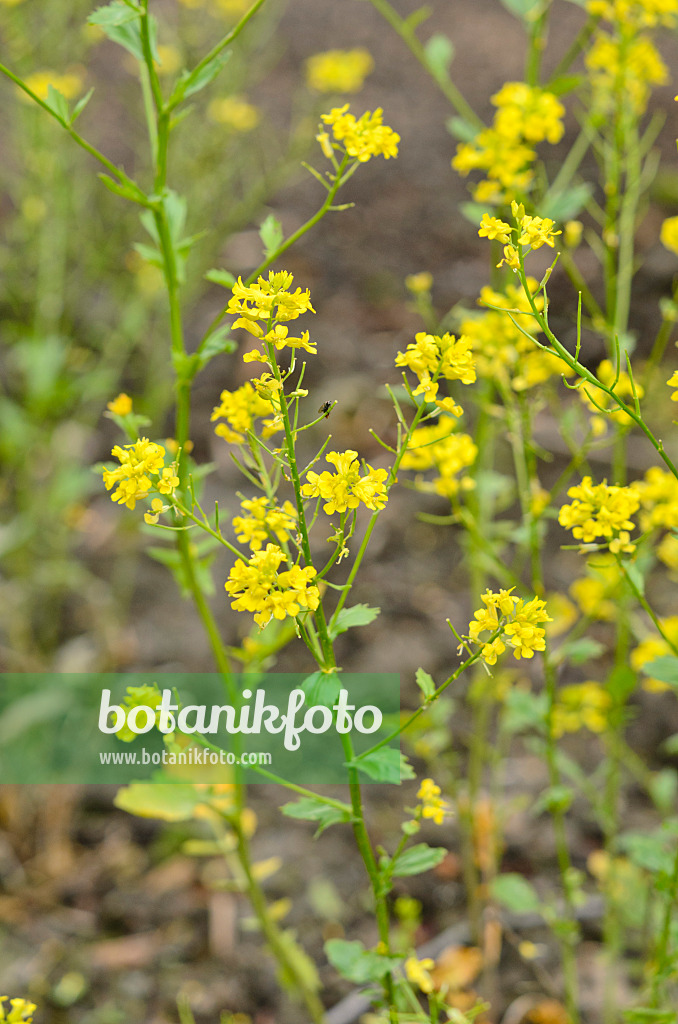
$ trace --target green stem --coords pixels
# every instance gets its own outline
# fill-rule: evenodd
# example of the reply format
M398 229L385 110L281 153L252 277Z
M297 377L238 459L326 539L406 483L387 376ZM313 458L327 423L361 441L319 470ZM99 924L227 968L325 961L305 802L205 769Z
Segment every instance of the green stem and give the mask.
M432 69L425 49L408 20L400 17L387 0L370 0L373 6L395 31L421 65L433 79L443 94L458 114L479 131L486 127L448 76L434 73Z

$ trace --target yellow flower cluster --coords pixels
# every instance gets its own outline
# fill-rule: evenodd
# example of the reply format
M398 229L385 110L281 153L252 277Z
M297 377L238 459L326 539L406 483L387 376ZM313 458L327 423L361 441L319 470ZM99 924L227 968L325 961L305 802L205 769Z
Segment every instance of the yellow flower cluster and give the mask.
M606 431L606 419L610 418L621 426L630 427L633 422L630 418L607 393L587 382L580 387L580 394L585 406L592 413L591 426L594 436L601 436ZM617 372L611 360L606 359L599 364L596 374L601 383L612 389L619 398L632 407L634 403L634 386L628 373L624 371ZM644 397L644 388L634 380L636 397L640 399Z
M422 473L434 468L439 475L428 486L417 480L418 490L431 490L435 493L450 498L457 494L460 488L467 490L473 487L473 481L467 477L458 478L458 474L475 462L478 452L477 447L470 436L464 433L455 433L456 422L448 416L442 415L435 424L416 428L413 432L407 449L399 466L404 470L412 470Z
M25 78L25 83L41 100L47 100L50 85L59 92L67 99L74 99L83 89L83 78L79 70L73 69L63 73L59 73L49 70L35 72ZM19 94L24 101L31 102L29 97L22 89Z
M551 726L554 737L559 738L565 733L576 732L583 728L595 733L603 733L607 724L607 714L612 704L610 696L600 684L590 681L584 683L569 685L561 688L558 692L552 715Z
M642 28L659 26L674 27L678 15L678 0L588 0L586 6L589 13L602 18L613 23L619 23L629 28Z
M266 625L272 617L281 620L288 616L295 617L305 610L315 611L319 603L319 590L312 582L316 576L316 570L311 566L302 567L297 565L286 571L278 572L280 564L288 561L287 555L277 545L268 544L265 550L256 551L248 561L238 560L231 570L225 588L229 595L236 598L231 603L231 607L239 611L254 612L254 620L261 626Z
M445 814L449 808L447 802L440 797L441 789L431 778L427 778L422 781L416 797L420 802L419 812L421 817L425 819L431 819L435 824L439 825L443 824Z
M261 118L259 110L242 96L232 95L213 99L207 106L207 117L214 122L225 126L237 132L246 133L257 127Z
M476 372L471 339L461 336L458 340L454 335L446 334L441 337L422 332L415 335L415 342L408 345L405 353L399 352L395 360L395 365L408 367L419 378L419 384L413 394L422 394L427 402L434 402L439 408L459 417L464 410L450 398L437 399L437 394L439 387L438 379L459 380L466 385L476 381Z
M505 263L513 269L520 269L520 258L517 246L526 247L528 251L541 248L544 244L554 249L556 236L562 233L554 230L555 222L549 218L542 218L525 214L524 206L513 201L511 206L518 227L513 228L507 223L486 213L482 217L478 236L500 241L504 246L504 257L498 265L499 268Z
M587 566L587 575L574 580L569 589L570 594L578 606L583 615L596 620L614 622L618 615L618 604L622 593L623 581L619 567L614 556L607 553L600 553Z
M359 162L366 162L374 156L382 155L387 159L397 156L400 136L389 127L383 124L383 112L380 107L373 112L367 111L358 120L349 112L349 103L339 108L333 108L329 114L322 115L323 122L332 129L334 144L330 141L328 132L322 132L317 137L326 156L330 157L334 148L338 148Z
M678 216L667 218L663 221L660 233L660 241L668 250L678 255Z
M120 465L111 470L106 468L103 472L103 481L107 490L116 487L111 496L113 501L125 505L130 509L134 509L136 502L146 498L152 489L162 494L171 494L180 483L174 466L164 467L165 448L143 437L135 442L122 447L117 445L112 449L112 455L119 460Z
M343 453L329 452L324 460L337 468L335 473L325 471L320 474L310 471L306 474L306 482L302 487L302 495L309 497L320 497L325 503L322 507L327 514L340 513L357 508L361 502L370 510L384 509L388 496L384 482L387 476L386 469L375 470L369 465L365 463L365 475L360 475L360 463L357 451L347 450Z
M309 88L321 93L354 93L361 89L367 76L373 71L374 63L371 54L364 47L345 51L337 49L313 55L306 61L306 77Z
M642 510L640 521L641 529L645 532L654 528L669 529L678 529L678 481L673 474L655 465L647 470L643 480L635 482L634 487L640 499Z
M230 443L240 443L245 440L246 433L253 429L254 420L258 418L271 417L262 421L262 437L268 437L281 428L279 412L270 399L261 396L251 382L247 381L239 388L234 391L225 390L221 392L219 405L214 408L211 417L212 422L219 419L224 419L228 422L218 424L214 432Z
M672 375L666 382L669 387L678 389L678 369ZM678 401L678 390L673 392L671 396L671 401Z
M670 655L674 652L666 639L657 632L647 637L637 645L630 655L630 663L632 668L639 672L646 665L659 657ZM673 644L678 645L678 616L670 616L658 620L665 635ZM643 689L649 692L663 692L671 689L669 684L654 678L646 677L643 682Z
M600 484L594 485L590 476L585 476L580 484L569 489L567 493L575 501L561 507L558 518L560 525L572 531L574 537L586 544L603 541L613 555L621 552L630 553L635 550L635 544L631 542L629 531L636 527L630 517L639 509L640 500L635 487L608 485L605 480Z
M585 59L592 87L594 107L603 112L612 112L623 96L623 102L629 104L636 114L643 114L653 86L665 84L668 79L668 73L665 65L650 38L643 34L613 36L599 30Z
M311 304L309 291L298 288L292 292L293 275L285 271L269 273L268 280L260 276L255 284L245 285L240 278L232 289L232 295L227 307L228 313L237 317L232 328L243 328L265 345L271 343L277 350L302 348L313 355L318 351L309 340L309 333L305 332L298 338L289 337L286 323L299 317L308 311L315 312ZM268 362L268 356L264 350L256 349L243 355L243 362Z
M509 316L496 310L488 310L481 314L472 314L462 321L460 329L465 336L471 339L478 372L482 377L511 385L515 391L523 391L548 381L552 376L563 375L571 376L574 372L558 356L535 346L520 330ZM482 289L479 300L480 305L488 304L512 311L513 318L527 331L534 333L534 319L530 316L522 316L514 311L520 310L527 313L531 308L522 288L509 283L502 294L487 286ZM538 310L543 310L543 297L535 294L539 285L535 279L528 277L527 282Z
M233 518L233 525L238 541L243 544L248 544L252 551L259 551L265 542L275 537L280 545L287 541L291 532L296 530L297 522L296 511L290 502L286 501L282 507L271 506L267 498L263 496L258 498L242 500L241 505L244 514Z
M409 956L404 963L404 969L407 980L417 987L422 993L428 994L434 991L434 982L430 972L435 966L435 961L429 957L419 959L415 956Z
M529 190L534 178L533 165L536 159L535 146L544 140L556 144L562 136L565 109L555 95L547 91L519 82L509 82L492 99L492 103L498 108L491 127L482 131L472 142L460 144L451 165L463 176L474 170L483 170L487 177L475 187L473 194L475 201L497 205L505 203Z
M8 1012L5 1011L4 1004L8 997L6 996L0 996L0 1022L8 1024L32 1024L33 1020L33 1014L37 1008L35 1004L22 998L16 998L10 999L10 1008Z
M485 607L476 611L469 627L468 637L473 643L480 644L482 659L489 665L494 665L498 657L505 651L507 643L514 648L513 654L516 659L533 657L535 652L545 650L545 631L542 627L543 623L552 621L546 610L545 602L536 597L528 602L513 596L512 591L501 590L497 593L488 590L481 598ZM502 633L493 640L485 642L479 638L483 632L496 633L499 629Z

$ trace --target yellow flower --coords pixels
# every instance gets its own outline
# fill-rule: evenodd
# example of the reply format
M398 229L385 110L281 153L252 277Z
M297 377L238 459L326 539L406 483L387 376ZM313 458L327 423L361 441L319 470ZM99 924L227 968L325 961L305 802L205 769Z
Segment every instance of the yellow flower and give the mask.
M519 253L515 247L511 245L505 245L503 251L504 254L502 260L497 264L497 268L501 268L505 262L512 270L520 270L520 258Z
M398 156L399 135L387 126L383 125L383 112L380 107L373 112L367 111L358 120L349 112L349 103L339 108L333 108L329 114L322 114L322 121L331 128L335 142L350 156L361 162L366 162L374 156L381 155L386 159Z
M660 25L671 27L675 24L678 13L678 0L588 0L586 6L589 13L597 16L627 28L636 28L653 27Z
M469 624L468 637L472 642L481 645L481 654L486 663L492 665L496 663L498 655L502 654L505 649L504 641L514 648L513 654L516 659L533 657L535 652L545 650L545 632L541 624L552 621L545 609L545 602L536 597L527 603L513 596L512 590L495 592L488 590L481 598L485 607L475 611L473 621ZM501 629L500 635L492 643L480 640L480 634L487 632L494 633Z
M678 255L678 216L674 216L663 221L660 236L661 243L670 251Z
M434 985L433 980L429 972L435 967L435 961L428 957L420 960L415 956L411 956L406 959L404 965L405 973L408 980L419 988L425 994L431 993L434 989Z
M232 289L232 296L228 303L227 312L238 317L232 328L242 327L258 338L262 338L267 332L255 322L258 320L281 323L296 319L308 311L315 312L311 304L309 291L297 288L294 292L290 291L294 276L286 271L269 272L268 280L260 276L255 284L245 285L240 278Z
M630 661L631 667L638 671L657 658L673 654L671 646L658 632L650 635L640 642L630 654ZM660 626L670 641L677 645L678 641L678 616L669 616L659 620ZM644 677L642 685L647 692L663 692L671 689L669 684L651 677Z
M25 83L40 99L47 100L50 84L67 99L73 99L82 91L83 85L82 75L78 69L72 69L64 73L58 73L50 70L38 71L26 77ZM20 95L25 101L30 102L30 98L21 90Z
M246 133L256 128L260 121L260 111L241 96L233 95L211 100L207 107L207 117L216 123L226 126L238 132Z
M443 824L445 814L449 807L445 800L440 797L441 791L440 787L434 783L432 779L428 778L423 780L417 794L417 798L420 802L420 813L421 817L432 820L435 824L439 825Z
M522 233L519 238L519 245L529 246L533 249L537 249L544 245L554 248L555 243L554 239L561 231L554 231L555 222L549 218L543 218L524 215L519 222Z
M352 50L344 51L336 49L313 55L306 62L307 85L316 92L334 93L353 93L361 89L367 76L374 69L374 62L369 52L363 48L357 48Z
M477 456L478 450L471 437L464 433L455 433L456 422L448 416L442 414L434 425L416 428L413 432L407 449L400 463L400 468L404 470L414 470L420 473L433 468L437 471L438 475L429 485L417 479L417 489L424 491L429 490L448 498L456 495L460 488L467 489L473 482L467 477L458 478L458 474L473 464Z
M181 68L183 63L182 55L176 47L164 44L158 44L157 49L158 59L155 64L158 74L162 76L173 74Z
M583 225L581 221L577 220L570 220L565 223L564 238L564 242L567 247L571 249L575 248L580 244L583 232Z
M480 237L486 237L492 240L497 240L503 244L509 243L512 230L510 225L499 219L490 216L486 212L482 217L478 233Z
M122 416L128 415L132 410L132 399L125 393L120 393L116 398L107 404L107 409L115 415Z
M676 388L678 389L678 369L672 375L666 382L669 387ZM671 401L678 401L678 391L674 391L674 392L671 396Z
M673 474L655 465L647 470L643 481L636 481L634 486L639 496L643 511L640 518L641 530L646 531L654 528L673 529L678 528L678 481Z
M667 69L649 37L641 34L614 37L600 30L585 58L592 86L594 106L604 113L614 111L619 96L623 95L636 114L641 114L646 109L652 86L665 84L668 78Z
M234 391L223 390L220 396L220 405L216 406L212 413L211 420L226 419L226 424L218 424L214 432L230 443L239 443L245 440L247 432L252 430L255 418L272 417L263 421L263 436L267 437L282 427L279 415L271 401L261 397L250 382L246 382L242 386Z
M230 595L236 599L231 602L231 607L239 611L254 612L254 620L262 627L273 617L282 621L286 616L295 617L305 610L315 611L319 603L319 588L311 584L317 575L313 566L301 567L297 565L286 571L278 572L281 563L288 561L287 555L276 545L268 544L265 550L256 551L248 561L238 560L231 570L224 587Z
M248 544L253 551L259 551L265 542L275 538L279 544L285 543L297 526L296 511L290 502L286 501L282 507L271 507L267 498L263 497L242 500L241 505L244 515L234 517L233 525L238 541L243 544Z
M405 285L410 292L415 295L426 294L431 290L433 283L433 278L431 272L423 271L418 273L406 276Z
M170 507L165 505L162 500L158 498L154 498L151 503L151 512L146 512L144 515L145 522L149 525L153 525L157 524L160 515Z
M114 447L111 454L119 460L120 465L112 470L107 469L103 470L103 481L107 490L116 489L111 496L112 500L134 510L136 502L146 497L154 485L151 477L156 476L162 471L165 449L143 437L132 444Z
M561 525L572 531L574 537L587 544L602 540L612 553L622 551L630 553L635 550L635 545L630 542L628 531L634 529L635 525L630 517L638 510L640 502L637 491L632 487L622 487L610 485L605 481L597 485L593 484L591 477L585 476L580 484L569 489L568 496L575 499L571 504L561 506L558 519Z
M581 684L574 684L563 687L558 691L551 724L554 737L558 738L567 732L576 732L583 728L595 733L603 733L607 724L607 715L612 703L610 696L597 682L589 681Z
M336 473L325 472L318 474L312 471L307 473L306 482L302 487L302 494L308 497L320 497L325 503L322 507L327 514L355 509L361 502L370 510L384 509L388 496L384 482L388 473L383 469L375 470L365 463L366 474L361 477L358 453L352 450L348 450L342 453L332 452L327 454L325 461L336 467Z
M459 380L466 385L476 381L476 372L471 339L461 336L458 340L454 335L446 334L440 337L422 332L415 335L415 342L408 345L405 353L399 352L395 360L395 366L406 366L418 376L420 382L413 394L424 394L427 401L434 401L440 405L436 398L438 386L434 381L440 377L449 380Z
M36 1009L36 1004L22 998L14 998L9 1000L11 1008L7 1013L4 1008L4 1004L8 997L6 996L0 996L0 1022L6 1022L6 1024L32 1024L33 1018L33 1014Z

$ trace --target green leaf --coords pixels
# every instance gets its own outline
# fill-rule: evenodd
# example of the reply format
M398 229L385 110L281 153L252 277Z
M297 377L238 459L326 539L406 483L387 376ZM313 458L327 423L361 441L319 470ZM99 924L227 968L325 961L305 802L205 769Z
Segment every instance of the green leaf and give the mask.
M538 895L531 884L522 875L515 873L508 873L497 876L491 883L491 893L495 900L512 912L525 913L539 911L541 904Z
M528 690L519 689L514 687L510 689L506 697L505 708L504 726L508 732L513 734L525 731L534 730L541 733L545 732L548 699L545 694L535 694Z
M573 665L579 665L595 659L601 656L607 649L605 645L591 637L582 637L571 641L566 641L557 649L556 656L557 663L561 663L566 660L570 661Z
M415 774L404 756L395 748L383 747L377 750L367 754L363 757L358 757L347 763L347 767L355 768L363 772L375 781L385 783L398 784L404 779L414 778Z
M463 217L478 228L483 215L489 212L486 206L472 202L464 202L459 205L459 209Z
M109 26L117 26L125 24L134 20L140 17L141 10L133 8L122 0L113 0L108 5L96 9L87 19L88 24L97 25L104 29Z
M526 19L534 12L538 9L543 0L501 0L502 4L509 12L522 19Z
M302 682L300 687L306 695L306 702L309 707L319 705L331 708L337 702L341 686L337 672L328 673L320 670L313 673Z
M226 288L231 289L236 280L233 274L225 270L217 269L210 269L205 275L205 279L211 282Z
M45 101L49 107L57 116L63 122L68 124L70 116L68 101L64 95L51 84L49 84L47 96Z
M572 789L563 785L554 785L543 791L537 799L531 809L532 816L536 817L545 811L552 813L557 811L566 812L572 804L575 795Z
M370 982L378 982L393 969L394 962L392 958L380 955L371 950L367 950L360 941L349 941L341 939L330 939L325 944L325 951L328 959L341 976L357 985L361 985Z
M351 628L368 624L375 620L380 613L380 609L370 607L364 604L360 604L347 608L343 608L339 613L334 624L329 631L330 635L332 639Z
M282 243L283 239L282 225L272 213L265 218L259 229L259 233L264 249L264 254L267 258L274 254Z
M420 843L405 850L391 865L390 874L395 877L402 877L420 874L430 870L439 864L447 854L447 849L430 847L425 843Z
M310 797L305 797L284 805L280 808L284 816L296 819L317 822L319 826L316 833L316 837L332 824L349 822L351 818L351 808L347 806L342 809L317 801Z
M421 668L419 668L416 673L415 680L424 697L425 701L427 701L434 695L436 688L435 683L431 675Z
M574 218L584 208L592 193L593 189L588 183L581 183L552 195L547 194L540 206L540 215L548 217L560 223Z
M162 270L164 265L162 255L159 250L143 243L134 243L133 247L138 254L148 263Z
M211 333L205 340L198 350L197 354L199 358L199 370L205 366L216 356L220 354L233 352L237 346L237 342L230 336L230 326L223 325Z
M424 47L429 70L438 83L448 80L449 70L454 57L454 46L448 37L438 32L430 37Z
M570 74L559 76L551 80L546 87L549 92L557 96L563 96L568 94L578 88L580 84L584 81L584 75Z
M650 677L666 683L674 687L678 687L678 657L671 655L665 655L657 658L643 666L642 671Z
M666 768L658 771L652 775L648 785L650 796L660 811L669 814L675 810L678 791L678 774L673 768Z
M155 818L174 822L187 820L193 817L194 809L204 799L194 785L182 784L165 784L134 783L118 791L113 802L119 808L139 817Z
M94 91L94 86L88 90L88 91L76 104L70 117L69 125L73 125L87 105L92 96Z
M198 70L188 71L183 71L176 85L169 102L171 107L175 107L184 99L202 90L214 80L224 67L230 56L230 51L222 51L207 64Z
M638 681L636 672L628 666L619 665L612 670L607 680L607 690L614 702L620 704L625 702L628 697L636 687Z
M97 10L87 19L90 24L98 25L104 32L107 37L133 54L140 62L144 62L144 56L141 35L141 9L135 10L121 0L114 0L108 6ZM158 60L157 45L157 21L153 16L149 16L149 37L151 53L154 60Z
M291 929L286 929L280 933L278 942L284 948L284 963L279 966L277 974L280 984L289 991L298 994L301 982L306 990L318 991L322 985L314 962L297 941L296 932Z
M147 205L147 198L144 192L132 182L119 183L109 176L103 173L99 173L98 177L109 191L124 198L141 205Z
M463 142L471 142L478 135L478 127L460 116L456 116L446 120L446 128L451 135Z

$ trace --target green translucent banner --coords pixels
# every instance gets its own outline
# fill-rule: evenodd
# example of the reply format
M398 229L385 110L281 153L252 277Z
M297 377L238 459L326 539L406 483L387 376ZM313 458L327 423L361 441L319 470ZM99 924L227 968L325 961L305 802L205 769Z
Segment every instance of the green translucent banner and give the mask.
M239 781L270 782L275 776L300 785L346 782L348 762L360 771L361 781L399 782L400 756L397 734L400 706L399 676L393 674L317 673L310 675L249 673L225 678L218 674L173 673L143 674L10 673L0 675L0 783L87 783L123 784L132 781L217 784Z

